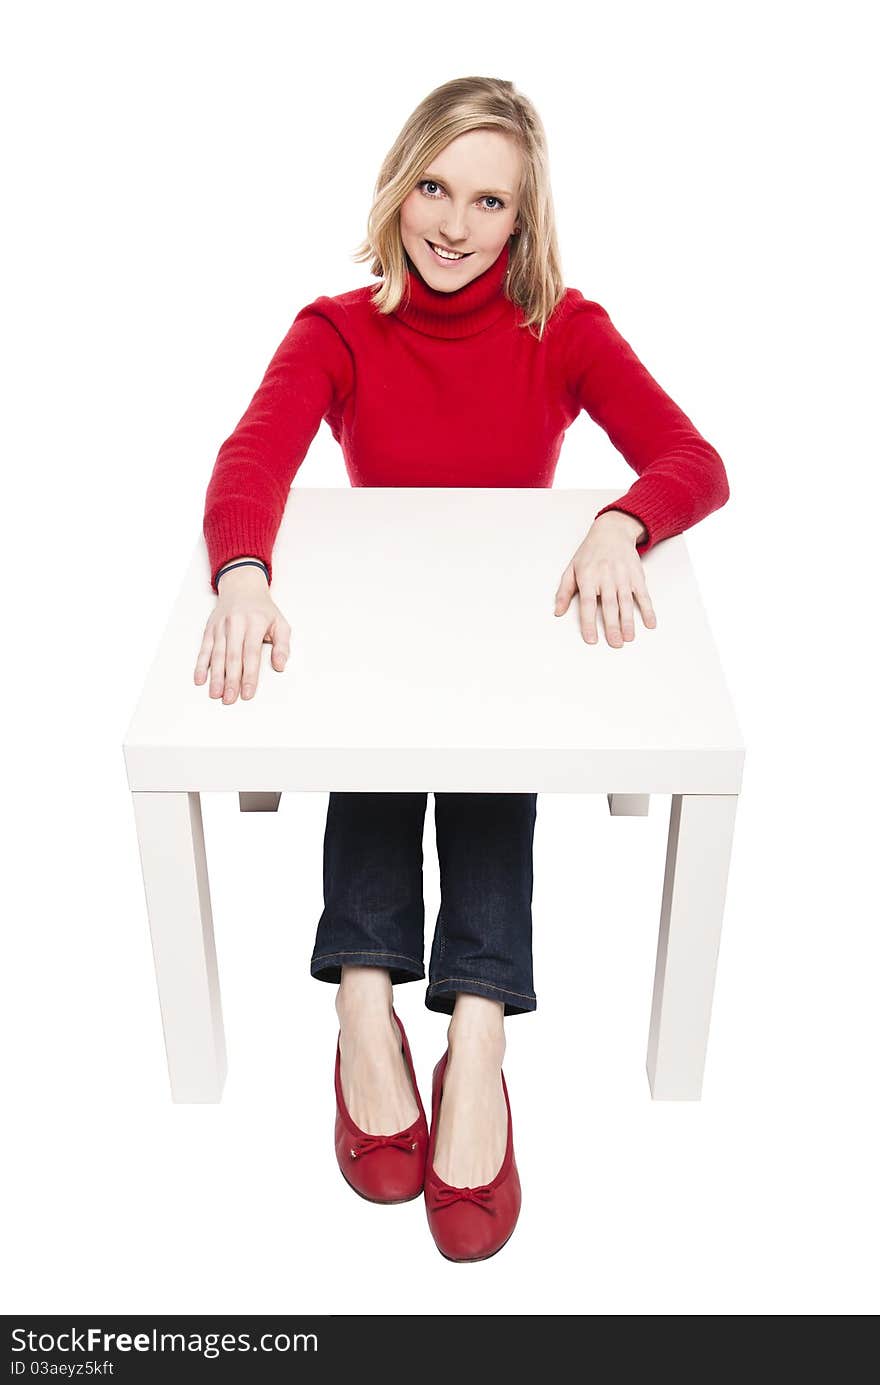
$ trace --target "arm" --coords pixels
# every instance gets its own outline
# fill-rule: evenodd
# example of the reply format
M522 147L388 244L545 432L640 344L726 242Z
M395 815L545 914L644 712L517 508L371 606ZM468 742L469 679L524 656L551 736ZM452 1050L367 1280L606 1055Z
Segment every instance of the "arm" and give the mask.
M600 305L581 298L564 327L566 338L564 354L567 387L578 408L587 410L639 477L625 494L600 510L596 516L622 512L644 527L631 532L644 534L636 545L641 556L662 539L683 532L723 505L730 496L725 467L717 451L700 434L691 421L649 373Z
M203 531L209 553L212 589L218 593L216 576L220 568L240 555L258 557L268 566L271 582L271 554L292 482L323 419L334 402L340 403L352 388L354 375L350 351L334 326L310 306L300 311L268 366L261 383L242 418L220 448L206 492ZM239 570L260 577L258 568Z

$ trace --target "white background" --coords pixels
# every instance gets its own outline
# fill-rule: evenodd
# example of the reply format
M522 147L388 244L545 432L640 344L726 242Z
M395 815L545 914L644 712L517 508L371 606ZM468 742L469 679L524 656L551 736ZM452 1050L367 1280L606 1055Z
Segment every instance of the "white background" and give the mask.
M862 1314L876 1311L877 834L875 689L868 680L877 622L877 323L874 66L866 4L619 4L370 8L175 3L32 5L4 18L1 49L5 152L3 340L7 862L3 885L4 1311L681 1314ZM204 813L231 1072L220 1106L174 1106L170 1100L134 823L120 746L200 527L212 463L300 306L372 280L350 257L362 236L378 166L408 113L438 83L471 73L509 77L535 102L546 126L565 280L602 304L644 362L726 460L732 500L687 537L747 745L702 1103L651 1103L644 1067L669 801L655 797L648 819L611 819L604 797L539 797L534 901L537 1013L509 1020L506 1066L525 1201L517 1232L503 1253L479 1265L453 1266L436 1253L420 1201L390 1209L365 1203L346 1190L332 1155L335 990L310 978L307 965L321 906L321 850L327 795L288 795L277 815L239 815L234 795L205 796ZM555 484L628 488L635 475L585 414L567 435ZM446 1034L418 982L395 992L425 1094ZM324 424L294 484L348 485L341 453ZM439 901L431 798L425 833L427 948Z

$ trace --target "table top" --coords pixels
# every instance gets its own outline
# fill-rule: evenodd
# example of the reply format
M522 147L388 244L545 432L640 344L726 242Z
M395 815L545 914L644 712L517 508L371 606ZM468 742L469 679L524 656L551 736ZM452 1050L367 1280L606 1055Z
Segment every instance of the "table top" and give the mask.
M206 621L215 607L206 548L201 534L122 745L132 791L324 791L575 792L735 794L740 788L745 750L683 535L664 540L642 559L658 625L648 630L635 609L635 639L616 649L607 644L599 615L599 643L589 646L581 637L577 594L563 617L553 614L558 581L598 512L617 492L587 488L292 488L273 552L273 598L292 627L290 658L282 674L270 665L271 646L264 643L256 697L226 705L192 680Z

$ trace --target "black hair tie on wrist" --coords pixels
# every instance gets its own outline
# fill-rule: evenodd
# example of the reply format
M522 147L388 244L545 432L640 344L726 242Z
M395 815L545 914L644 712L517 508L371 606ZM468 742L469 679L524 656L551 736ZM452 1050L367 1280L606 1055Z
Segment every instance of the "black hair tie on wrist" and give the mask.
M257 566L263 571L268 584L269 580L269 572L266 564L258 560L251 559L247 559L230 563L220 568L216 575L214 585L218 587L220 578L227 572L234 568L246 565L252 565Z

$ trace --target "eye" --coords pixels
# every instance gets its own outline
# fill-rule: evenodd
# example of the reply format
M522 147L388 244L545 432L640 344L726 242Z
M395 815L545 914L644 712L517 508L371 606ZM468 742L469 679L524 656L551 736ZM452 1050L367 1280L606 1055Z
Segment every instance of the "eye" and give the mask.
M501 199L494 195L487 194L482 200L494 202L496 205L486 209L492 211L504 210L506 203ZM433 180L427 179L420 181L417 185L418 189L433 188L440 188L442 185ZM423 194L436 201L434 193Z

